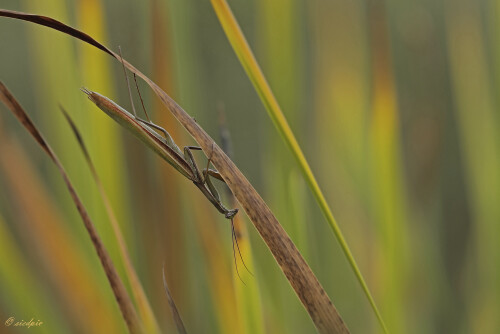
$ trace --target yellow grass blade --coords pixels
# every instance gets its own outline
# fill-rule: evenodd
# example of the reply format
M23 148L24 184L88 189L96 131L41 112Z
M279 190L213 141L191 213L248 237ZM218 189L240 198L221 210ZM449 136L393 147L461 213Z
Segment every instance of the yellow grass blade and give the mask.
M217 225L220 221L212 215L206 215L207 210L209 210L209 203L205 201L199 203L200 209L195 211L193 217L196 222L197 230L202 247L207 270L207 282L210 288L209 290L214 306L214 311L218 324L218 332L222 334L242 333L236 305L234 291L232 287L232 272L227 260L227 248L223 247L225 242L218 230ZM229 222L223 222L228 225Z
M188 291L187 252L178 252L179 249L185 249L190 242L177 236L186 234L186 225L178 223L185 220L185 214L183 210L183 189L182 185L183 179L178 177L176 171L170 168L161 168L157 182L163 193L166 200L165 205L161 205L157 212L158 216L162 217L166 223L157 225L155 230L151 229L144 230L144 237L154 241L158 235L161 242L161 251L149 256L148 263L152 264L164 262L166 278L172 291ZM153 0L150 7L150 28L152 41L151 46L151 64L153 80L170 92L175 93L176 82L174 73L176 69L172 60L177 52L176 48L170 48L173 43L171 34L174 23L170 22L169 15L173 15L172 11L167 9L167 2L160 0ZM171 113L163 112L163 104L157 99L153 99L151 109L156 123L164 126L171 136L182 143L184 132ZM155 287L161 285L161 277L154 276ZM206 202L198 196L197 202ZM140 182L139 187L147 187L144 183ZM139 202L143 207L148 204ZM168 2L169 7L173 2ZM139 188L138 191L146 191ZM164 256L167 254L176 256ZM184 303L184 307L189 306Z
M247 230L241 216L237 215L234 220L234 227L239 249L241 253L241 258L237 248L235 253L236 259L236 263L241 280L246 284L241 283L237 273L233 273L236 295L236 300L243 330L248 334L252 334L265 333L264 326L264 322L262 312L263 308L261 302L259 286L257 278L251 275L249 271L244 267L246 267L253 271L253 260L250 242L248 238Z
M57 100L58 103L71 108L68 112L81 129L85 129L87 147L93 158L93 162L111 202L120 223L122 233L127 237L133 233L131 207L126 205L128 198L127 188L128 178L122 164L125 157L121 132L111 123L106 121L106 115L94 112L92 104L75 102L67 105L64 100ZM84 85L89 86L109 96L113 96L114 90L113 77L109 59L101 55L97 50L78 44L75 49L78 56L77 66L80 80L77 85ZM102 0L76 0L74 8L75 20L79 26L101 40L109 40L107 31L109 20ZM93 201L92 205L96 205L95 212L91 211L96 220L103 223L101 233L105 243L109 245L110 254L114 259L119 257L119 245L115 245L113 233L107 224L107 215L98 201ZM99 198L98 190L93 187L87 187L92 198ZM88 183L86 168L83 164L79 164L80 172L85 175L84 181ZM72 145L73 153L78 151L74 141L68 140L65 145ZM58 124L63 130L67 130L67 125L62 122ZM133 248L133 238L128 238L129 247ZM123 269L120 264L117 268L122 275ZM71 136L67 131L64 137Z
M386 327L379 311L350 250L340 229L313 174L311 169L284 115L247 42L230 8L225 0L211 0L212 5L226 34L227 37L247 74L252 82L276 128L289 147L297 161L311 190L335 235L341 247L376 315L384 331L387 332Z
M405 213L405 201L404 180L400 157L399 118L396 87L394 79L392 60L390 48L390 38L388 34L388 18L382 1L377 3L367 16L370 35L371 53L372 83L371 120L369 128L371 157L370 170L372 177L372 188L378 190L373 196L374 215L380 240L376 244L376 251L377 280L380 284L381 306L392 330L397 333L407 332L407 315L400 306L405 298L405 290L403 284L408 271L407 263L414 263L409 258L407 247L409 243L407 239L407 217Z
M227 261L227 249L223 247L224 241L221 235L218 231L217 225L219 216L207 215L206 213L210 208L208 202L203 201L197 204L200 208L194 212L193 217L196 223L196 228L204 254L203 260L206 264L207 276L207 282L210 288L209 291L213 301L214 310L218 323L218 332L225 334L241 332L241 327L238 320L236 309L234 292L232 286L231 270ZM195 189L191 190L194 194Z
M239 319L241 333L255 334L264 333L263 306L261 302L259 280L244 267L246 267L253 271L253 257L247 228L241 215L236 215L233 221L234 225L235 242L237 246L233 263L235 264L232 274L234 284L236 303ZM225 114L222 105L219 110L219 130L221 138L222 148L231 159L233 155L232 144L230 131L226 126ZM232 193L227 191L231 207L236 207L237 202Z

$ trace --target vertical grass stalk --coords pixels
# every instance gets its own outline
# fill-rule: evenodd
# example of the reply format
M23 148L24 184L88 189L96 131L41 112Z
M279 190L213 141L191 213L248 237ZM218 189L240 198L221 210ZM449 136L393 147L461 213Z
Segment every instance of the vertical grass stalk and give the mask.
M361 273L342 233L333 215L304 155L285 117L250 48L230 8L225 0L211 0L212 5L224 30L229 41L267 110L269 115L278 131L288 145L300 168L314 196L326 218L337 239L369 302L382 328L387 332L385 324L368 287Z

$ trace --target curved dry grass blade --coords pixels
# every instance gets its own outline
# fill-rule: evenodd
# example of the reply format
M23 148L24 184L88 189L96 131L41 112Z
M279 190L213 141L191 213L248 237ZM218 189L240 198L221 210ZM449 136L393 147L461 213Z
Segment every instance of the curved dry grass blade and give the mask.
M172 315L174 319L179 334L187 334L187 332L184 326L184 325L177 308L172 297L166 280L165 271L165 267L164 265L162 270L163 278L163 283L168 302L172 312Z
M29 117L18 102L3 83L0 80L0 99L16 117L34 138L55 164L59 170L74 202L76 206L98 255L119 306L130 333L144 333L131 300L100 238L83 204L79 198L64 169L57 157Z
M2 9L0 11L0 16L8 17L22 20L31 22L54 29L65 33L74 37L85 41L88 43L113 56L115 56L115 54L98 42L88 35L76 29L61 23L61 22L49 17L45 16L26 13Z
M124 65L131 71L143 79L153 90L163 103L198 143L207 156L211 156L212 162L244 209L272 253L283 272L312 319L319 333L349 333L347 327L328 296L312 271L294 244L264 201L241 172L206 132L169 96L150 79L125 60L123 60ZM120 56L106 48L84 33L75 34L74 29L60 23L54 29L64 32L71 29L69 34L103 50L120 61ZM35 21L33 15L16 12L14 17L11 11L0 10L0 16L12 17L48 26L45 22L38 23L39 15ZM51 25L58 21L50 19Z
M118 243L120 253L132 290L134 298L137 303L140 315L149 333L161 333L156 319L142 285L132 263L125 241L124 237L109 199L105 191L102 183L98 175L82 137L77 127L69 115L61 105L60 108L72 130L84 155L86 161L90 169L95 182L98 188L99 193L103 202Z

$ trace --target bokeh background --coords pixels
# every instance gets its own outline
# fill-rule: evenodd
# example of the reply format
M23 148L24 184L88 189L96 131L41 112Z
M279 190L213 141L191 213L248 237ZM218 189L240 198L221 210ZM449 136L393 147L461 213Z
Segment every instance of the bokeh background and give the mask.
M500 80L499 5L497 1L457 0L312 0L234 1L230 4L321 185L391 333L498 333L500 326L500 115L498 111ZM174 332L174 326L160 279L164 262L169 285L189 333L312 333L315 327L251 223L240 213L250 241L244 256L255 277L246 275L244 286L234 272L230 225L190 183L94 106L79 89L82 85L109 97L130 110L125 81L120 64L98 50L55 31L28 23L0 18L0 78L19 99L61 159L89 211L119 271L124 274L116 242L95 185L76 142L57 107L60 103L70 112L83 135L120 222L136 268L163 331ZM376 333L380 330L370 307L288 149L273 126L229 44L208 0L80 0L1 0L1 7L51 16L86 32L116 51L120 44L124 57L160 85L220 144L220 123L231 133L233 160L261 194L307 260L353 333ZM0 120L0 332L24 333L28 330L3 326L11 315L19 320L40 319L45 325L31 330L43 333L119 333L127 331L100 264L58 171L2 104ZM180 146L196 144L141 81L144 102L155 122L165 127ZM207 161L199 154L200 166Z

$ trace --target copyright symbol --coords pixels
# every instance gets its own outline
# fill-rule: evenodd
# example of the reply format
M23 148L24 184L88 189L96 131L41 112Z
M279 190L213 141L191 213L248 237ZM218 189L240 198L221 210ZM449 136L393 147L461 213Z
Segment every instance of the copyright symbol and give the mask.
M9 326L13 324L15 320L14 317L11 317L7 319L5 323L6 326Z

